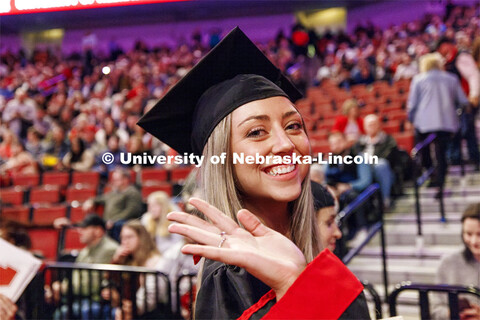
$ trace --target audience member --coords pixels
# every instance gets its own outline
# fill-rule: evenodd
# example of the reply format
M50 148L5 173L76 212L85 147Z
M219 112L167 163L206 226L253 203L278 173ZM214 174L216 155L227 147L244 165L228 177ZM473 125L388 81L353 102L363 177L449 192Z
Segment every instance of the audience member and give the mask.
M462 90L460 83L456 77L442 70L442 57L437 53L431 53L423 56L420 61L420 69L421 73L415 76L411 83L407 107L409 120L412 122L415 128L415 137L417 142L423 141L432 133L436 133L436 138L433 143L435 146L436 164L436 173L432 180L431 186L443 187L447 168L446 150L450 137L459 129L459 121L456 109L464 106L468 104L468 100ZM422 165L426 168L430 168L432 164L429 147L422 149Z
M461 160L461 140L466 139L470 161L474 164L476 171L480 170L480 153L478 147L478 143L475 125L475 118L479 108L480 86L480 73L472 56L465 48L459 50L454 43L445 38L440 41L438 48L438 52L446 59L445 70L455 75L459 79L463 89L469 100L470 105L463 109L460 119L461 123L460 129L455 135L450 146L450 161L454 164L459 164Z
M334 198L328 189L315 182L312 182L312 190L314 198L314 206L317 213L317 218L320 237L320 244L322 248L327 248L334 253L337 240L342 237L342 233L338 227L336 219L337 213L337 206Z
M337 117L331 131L336 131L340 132L344 134L347 141L347 147L351 147L358 139L360 135L364 134L363 120L360 116L358 102L354 99L350 99L345 101L342 107L342 115Z
M110 263L119 245L106 234L105 222L97 214L90 214L85 217L83 221L74 227L78 227L79 241L86 246L79 253L75 260L76 263L100 264ZM77 271L72 274L72 282L71 284L74 294L79 297L80 301L74 301L72 307L73 317L83 319L90 319L89 312L94 319L103 319L109 316L109 306L102 306L100 296L100 285L99 274L95 272L90 273L86 270ZM47 302L58 304L62 296L60 292L61 288L60 282L56 281L50 286L45 286L45 297ZM71 222L66 218L58 218L53 222L56 228L71 226ZM65 317L68 306L64 305L55 311L54 318L59 319ZM62 286L66 287L67 283Z
M147 212L142 215L141 220L142 225L143 225L154 240L158 249L162 254L177 243L182 241L182 237L176 234L172 234L167 230L170 223L166 218L166 216L169 212L174 211L176 207L172 203L168 194L162 191L158 191L150 194L147 199Z
M364 163L357 164L353 162L351 164L341 163L337 163L327 164L325 174L327 183L331 188L340 203L340 208L344 207L351 202L366 188L372 183L373 179L371 171L368 165ZM342 132L333 132L329 137L329 144L331 152L336 156L356 156L348 146L348 142ZM360 239L366 234L367 223L366 214L361 207L354 215L355 223L350 223L347 239L351 240L358 230Z
M167 274L171 271L171 262L162 258L153 240L147 231L139 221L132 220L126 223L122 228L120 236L121 242L112 260L114 264L145 267L149 269L163 272ZM159 277L148 276L140 277L139 282L140 285L136 288L130 288L129 285L134 282L123 281L125 287L118 287L119 283L116 284L117 289L111 290L108 288L102 290L102 297L106 300L111 300L112 306L117 307L116 313L116 319L121 318L122 310L124 319L130 319L132 311L131 306L131 302L132 292L135 292L137 311L138 314L144 317L151 317L155 315L157 305L156 296L162 304L167 302L167 287L164 281ZM119 301L121 290L125 301ZM155 290L159 290L157 296Z
M22 139L26 138L27 129L32 125L35 118L36 109L36 105L35 101L29 98L26 90L21 87L15 90L15 98L7 103L3 112L2 118L3 120L14 134Z
M86 148L85 143L82 139L77 136L70 138L70 149L64 157L63 156L62 162L63 168L74 171L85 172L91 170L94 163L94 154L90 149Z
M142 198L140 193L130 182L130 171L119 168L112 173L111 184L112 190L107 193L88 200L83 205L83 210L87 212L91 211L95 205L101 204L105 206L103 216L106 221L106 227L109 232L110 236L116 240L119 240L119 235L123 224L130 219L135 219L140 217L142 213Z
M20 141L16 141L11 144L11 151L12 155L4 164L0 165L0 175L26 174L34 174L38 173L38 165L35 159L30 153L26 151L24 145Z
M378 156L378 163L372 164L373 168L374 179L378 182L380 186L385 207L389 209L391 202L391 194L392 186L395 180L395 176L391 165L391 161L395 161L397 146L395 139L391 136L382 131L379 116L371 114L364 118L364 127L366 134L362 136L354 147L354 153L359 154L367 153L370 156Z
M464 245L463 249L447 255L443 257L436 274L436 283L441 284L480 287L480 203L475 203L468 206L462 214L462 238ZM480 299L470 295L461 295L459 299L463 306L460 307L460 319L471 319L472 320L480 318ZM432 315L434 319L445 319L450 318L448 306L447 295L436 294Z

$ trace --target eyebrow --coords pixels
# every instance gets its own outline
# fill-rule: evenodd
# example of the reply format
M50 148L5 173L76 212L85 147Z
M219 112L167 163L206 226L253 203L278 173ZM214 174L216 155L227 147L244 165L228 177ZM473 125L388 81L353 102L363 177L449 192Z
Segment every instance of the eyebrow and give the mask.
M237 127L239 127L246 122L253 120L259 120L266 121L270 120L270 117L267 115L255 115L247 118L240 123L239 123ZM286 113L282 115L282 120L283 120L293 115L301 115L297 112L299 111L292 111L294 110L287 112Z

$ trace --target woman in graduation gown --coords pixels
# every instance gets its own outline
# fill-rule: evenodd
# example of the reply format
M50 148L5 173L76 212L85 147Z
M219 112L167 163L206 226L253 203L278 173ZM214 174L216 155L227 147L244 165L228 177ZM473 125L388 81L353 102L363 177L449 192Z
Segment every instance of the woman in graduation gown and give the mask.
M139 125L181 154L188 153L204 157L199 176L202 199L191 199L190 203L201 213L203 219L180 212L169 213L168 219L179 222L168 227L170 231L193 239L197 244L184 246L183 253L205 257L196 305L195 319L370 319L360 281L329 251L318 247L318 237L309 174L309 165L291 159L310 155L310 145L301 115L292 103L301 97L299 92L244 34L239 28L235 28L139 121ZM253 156L254 163L238 163L241 156ZM282 157L282 161L273 163L273 156Z

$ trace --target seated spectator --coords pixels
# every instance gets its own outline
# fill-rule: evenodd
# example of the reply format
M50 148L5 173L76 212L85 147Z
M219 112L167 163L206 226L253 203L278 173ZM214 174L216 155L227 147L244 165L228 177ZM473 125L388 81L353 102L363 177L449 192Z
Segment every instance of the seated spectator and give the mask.
M106 221L106 227L111 237L118 241L121 227L127 220L139 218L142 213L142 198L140 193L130 182L130 175L129 171L120 168L116 168L112 175L111 182L112 191L88 200L84 203L82 209L87 212L91 211L95 205L103 204L105 206L103 216Z
M363 120L360 116L359 111L359 105L355 99L349 99L344 102L342 107L342 111L343 115L338 116L335 120L335 122L331 130L340 132L344 134L348 142L347 147L351 147L358 139L360 135L364 134Z
M436 274L436 283L441 284L480 287L480 203L476 203L468 206L463 213L461 220L462 222L462 239L465 247L458 251L443 257ZM460 319L480 319L480 299L476 298L471 295L464 295L459 298L461 303L460 308ZM446 319L450 318L448 304L447 295L436 294L432 315L433 319Z
M334 198L328 189L312 181L312 190L314 198L314 206L317 213L317 219L320 236L321 248L327 248L334 253L336 246L336 241L342 237L342 233L338 227L336 220L336 216L337 212L335 200Z
M40 158L43 153L43 147L41 143L42 141L42 136L34 127L30 127L27 131L27 140L25 146L26 150L36 159L40 159Z
M364 163L356 164L353 162L350 164L327 164L325 174L327 183L331 188L333 192L339 201L340 208L344 207L354 200L360 193L372 183L373 179L371 171L368 165ZM328 139L331 151L334 155L347 156L354 156L353 151L348 147L348 143L342 132L335 132L330 135ZM354 215L355 223L349 225L349 232L347 236L348 241L352 239L357 231L360 229L359 238L363 237L366 233L367 224L366 215L362 207Z
M364 84L368 85L373 83L375 80L375 74L374 69L367 60L363 59L357 63L357 64L352 71L352 79L354 84Z
M161 255L149 234L139 221L129 221L123 226L120 236L121 241L120 245L112 259L112 263L116 264L134 266L139 266L167 273L170 271L171 267L168 260L162 259ZM157 285L155 277L149 276L145 277L140 277L138 288L126 288L129 281L124 281L124 287L111 290L107 288L102 290L102 297L106 300L111 300L112 306L117 307L121 307L124 313L124 318L131 319L131 302L128 298L133 297L132 292L135 292L137 311L138 314L146 317L149 312L151 317L156 311L157 303L167 303L167 287L160 277ZM120 301L120 290L124 290L123 294L124 300ZM116 319L121 313L121 309L116 309ZM157 289L159 290L158 295L155 294ZM156 302L156 296L160 299Z
M2 141L0 144L0 164L5 161L7 161L8 158L12 157L12 146L18 139L15 135L11 130L5 129L2 133Z
M32 125L35 118L36 109L36 105L35 101L29 98L26 90L22 88L18 88L15 92L15 98L9 101L6 105L3 111L2 120L7 124L9 128L15 135L21 139L25 139L26 137L27 129Z
M366 153L370 156L376 156L379 158L377 164L372 164L373 168L374 178L380 185L385 208L389 208L391 203L391 192L395 177L389 161L396 154L397 146L395 139L381 130L381 126L380 119L375 114L370 114L364 118L364 126L366 134L362 136L354 147L356 155Z
M82 244L87 245L79 253L75 260L76 263L92 263L103 264L110 263L119 246L116 242L106 235L105 221L96 214L90 214L85 217L83 221L77 225L79 234L79 239ZM72 306L73 318L90 319L89 311L94 319L103 319L108 318L109 312L109 306L104 306L103 311L101 304L99 275L95 272L82 271L81 274L77 271L72 274L72 283L73 293L81 299L78 301L74 301ZM47 302L58 304L61 298L61 287L60 282L56 281L50 286L45 286L45 297ZM67 218L57 218L54 222L55 228L62 228L71 224ZM61 308L56 310L54 316L57 319L65 317L68 307L64 304ZM64 283L65 288L67 283Z
M0 166L0 175L25 174L34 174L38 173L38 165L34 157L30 153L26 151L24 146L21 142L17 141L11 144L11 149L12 155L5 163Z
M73 137L71 140L70 150L64 157L62 161L63 168L74 171L86 172L92 169L94 162L94 155L91 150L86 148L84 141L78 137Z
M115 168L120 167L126 167L121 161L121 154L125 152L124 148L120 148L119 142L119 138L115 133L108 138L107 149L103 152L96 158L96 162L93 170L100 172L101 175L105 180L108 179L109 173L114 171ZM111 153L113 156L113 161L107 164L102 160L105 153Z
M326 183L325 178L325 169L322 165L315 163L310 166L310 176L311 180L321 185L323 185Z
M44 168L56 169L60 169L63 165L61 164L62 160L69 151L69 146L65 138L65 131L61 126L57 125L53 125L50 135L45 142L43 148L45 152L42 160Z
M401 57L401 62L397 67L395 73L393 77L395 81L398 81L404 79L412 79L419 72L417 63L412 58L408 53L403 53Z
M141 220L142 225L143 225L154 240L159 250L162 254L176 243L181 242L182 237L176 234L172 234L167 230L170 223L166 218L166 215L170 212L175 210L175 206L172 203L168 194L162 191L158 191L150 194L147 199L147 206L148 204L147 212L142 215Z

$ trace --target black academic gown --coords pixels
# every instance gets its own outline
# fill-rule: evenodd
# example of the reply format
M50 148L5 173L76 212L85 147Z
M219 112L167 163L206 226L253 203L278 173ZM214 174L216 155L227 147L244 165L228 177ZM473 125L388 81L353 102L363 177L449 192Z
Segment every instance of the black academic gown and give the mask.
M248 308L256 310L244 318L251 319L260 319L266 315L276 303L275 299L267 300L269 301L259 307L259 302L271 289L261 281L251 275L243 269L238 267L225 265L220 262L206 260L203 271L201 287L197 298L195 314L195 319L238 319ZM341 310L339 319L370 319L369 313L364 294L360 291L351 298L352 302L347 303L346 307ZM287 308L304 308L303 303L317 305L319 310L318 316L323 318L321 308L321 301L316 301L316 292L307 299L311 301L294 301L295 306L287 306ZM306 277L311 277L311 281L316 282L316 278L310 274L305 274ZM309 284L310 290L312 285L322 287L321 283ZM292 291L301 290L303 285L298 286ZM307 316L311 318L316 318L315 312ZM337 284L344 280L336 279ZM343 295L336 298L341 300ZM319 263L317 268L322 266ZM328 251L331 256L333 255Z

